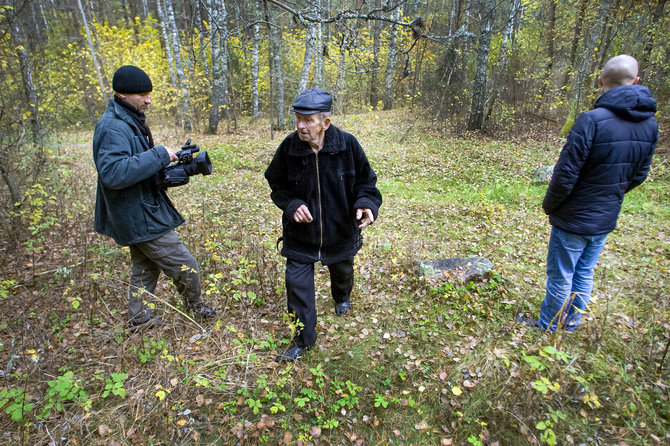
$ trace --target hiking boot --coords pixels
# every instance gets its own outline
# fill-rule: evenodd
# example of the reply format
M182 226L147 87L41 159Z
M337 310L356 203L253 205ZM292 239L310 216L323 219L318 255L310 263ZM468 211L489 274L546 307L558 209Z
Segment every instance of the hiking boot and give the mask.
M216 315L216 311L212 308L206 305L202 302L200 302L189 309L191 309L195 317L201 319L207 319L212 318Z
M349 300L336 304L335 308L335 312L337 316L342 316L346 314L350 311L351 307L351 304Z
M133 320L128 323L129 330L133 331L137 331L141 329L151 329L160 327L165 325L165 320L160 316L150 316L147 320L141 321L137 320Z
M300 358L304 352L310 349L310 346L299 346L295 345L289 347L285 352L277 356L276 359L277 361L282 362L294 361Z
M528 327L535 328L540 328L539 323L539 319L520 314L516 316L516 321Z

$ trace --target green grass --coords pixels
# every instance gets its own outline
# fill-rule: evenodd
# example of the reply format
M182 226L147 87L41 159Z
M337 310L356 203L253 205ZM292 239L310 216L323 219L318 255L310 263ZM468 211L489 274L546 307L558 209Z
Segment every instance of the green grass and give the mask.
M204 299L219 309L219 320L197 327L176 310L167 309L167 327L138 336L122 331L129 265L127 251L91 232L95 174L90 158L90 135L75 134L77 146L61 146L60 160L69 160L45 186L53 200L32 209L35 217L57 219L31 235L31 249L8 265L0 279L0 308L7 317L0 327L0 359L7 373L4 383L13 402L25 400L32 407L19 414L9 400L1 407L0 431L10 443L47 444L52 436L85 445L111 441L147 444L279 444L466 444L655 444L669 441L668 358L659 363L668 338L669 178L666 159L657 156L648 182L627 196L617 230L610 235L597 269L593 305L585 318L589 323L574 334L542 335L513 322L518 311L537 313L543 296L545 256L550 227L540 207L545 187L530 184L534 168L555 163L561 144L558 139L499 141L479 136L445 136L403 111L334 117L335 124L358 137L378 175L384 201L379 220L365 232L365 246L356 259L356 282L351 315L335 317L325 267L317 266L318 346L295 364L276 364L273 359L292 335L281 314L285 311L282 259L274 248L280 233L280 211L272 204L263 173L284 133L271 140L267 129L245 123L237 134L213 136L189 135L213 159L214 175L193 177L188 185L170 191L171 198L188 221L178 232L201 266ZM495 264L490 277L473 284L446 284L417 278L418 260L483 255ZM84 392L58 400L46 383L70 376ZM163 277L156 298L182 308L172 286ZM172 130L156 128L154 138L176 148L185 138ZM125 373L124 397L104 391L116 373ZM45 405L61 402L61 409L38 419Z

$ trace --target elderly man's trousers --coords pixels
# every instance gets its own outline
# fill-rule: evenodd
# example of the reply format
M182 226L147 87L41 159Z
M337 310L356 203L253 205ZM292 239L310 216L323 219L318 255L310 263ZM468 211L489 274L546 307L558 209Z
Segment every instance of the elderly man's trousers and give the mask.
M159 276L161 271L171 278L178 291L182 296L187 307L194 307L201 302L201 285L198 264L188 250L182 243L175 231L171 230L163 236L153 240L129 246L132 262L132 268L128 293L128 321L134 324L145 322L151 317L147 302L151 301L154 294Z
M287 292L287 304L289 314L293 314L297 320L302 324L302 328L298 329L293 339L294 344L301 347L307 347L315 344L317 336L316 327L317 315L315 299L314 268L314 263L305 263L293 260L287 258L285 275ZM354 262L353 258L328 265L331 282L331 294L336 304L349 301L354 281Z

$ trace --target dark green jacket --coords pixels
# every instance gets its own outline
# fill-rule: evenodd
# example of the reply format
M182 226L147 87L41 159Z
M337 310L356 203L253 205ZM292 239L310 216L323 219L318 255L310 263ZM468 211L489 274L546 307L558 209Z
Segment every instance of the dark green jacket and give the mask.
M169 155L162 145L150 147L132 118L122 107L111 100L106 111L96 125L93 142L93 157L98 173L94 228L97 232L112 237L119 245L131 245L156 239L183 223L184 219L174 207L165 192L156 187L153 176L170 163Z

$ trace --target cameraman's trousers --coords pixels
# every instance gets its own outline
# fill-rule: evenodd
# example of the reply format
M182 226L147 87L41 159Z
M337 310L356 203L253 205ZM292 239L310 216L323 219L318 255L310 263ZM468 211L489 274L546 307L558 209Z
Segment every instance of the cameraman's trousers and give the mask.
M146 302L151 302L161 270L171 279L184 300L184 305L188 308L192 308L201 302L201 285L198 264L188 250L181 242L176 232L172 230L162 236L153 240L129 246L132 263L132 268L128 293L129 303L128 321L137 324L148 321L151 316Z
M293 339L295 346L306 347L314 345L317 337L316 327L317 315L315 298L314 263L304 263L287 258L285 278L287 291L287 304L289 314L294 314L296 318L304 326L296 334ZM353 258L328 265L331 282L331 294L336 304L349 301L354 281L354 262Z

